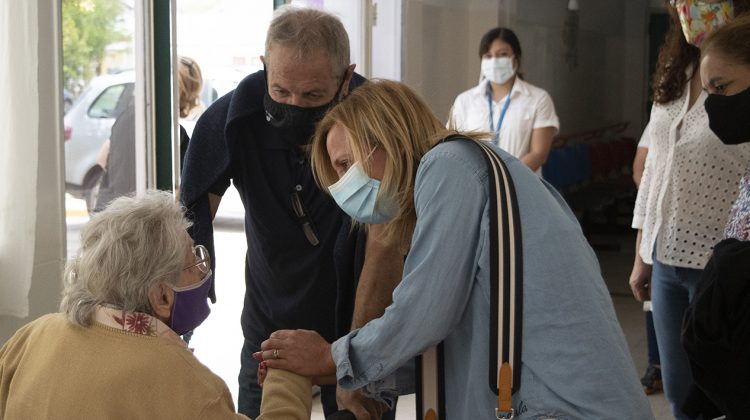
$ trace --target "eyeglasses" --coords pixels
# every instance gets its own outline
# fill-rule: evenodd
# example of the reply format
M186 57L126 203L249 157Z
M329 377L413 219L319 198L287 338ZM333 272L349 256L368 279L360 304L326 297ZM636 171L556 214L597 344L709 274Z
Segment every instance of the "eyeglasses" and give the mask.
M196 267L204 274L206 274L210 271L211 265L210 255L207 249L202 245L197 245L193 247L193 253L195 257L195 263L192 264L184 268L183 270L187 270Z
M309 243L313 246L318 246L320 243L311 219L310 219L305 211L302 201L298 193L296 191L291 194L291 204L296 216Z

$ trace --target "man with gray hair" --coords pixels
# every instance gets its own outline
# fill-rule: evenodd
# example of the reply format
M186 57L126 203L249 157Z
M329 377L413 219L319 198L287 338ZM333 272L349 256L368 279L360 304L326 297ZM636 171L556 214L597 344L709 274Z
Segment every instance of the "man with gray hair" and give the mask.
M343 25L336 17L318 10L284 6L277 11L268 30L262 71L249 75L234 90L211 105L197 122L185 159L182 182L182 198L195 223L190 233L196 242L204 245L213 253L212 221L223 194L231 183L237 188L245 208L245 230L248 247L245 274L246 290L241 322L245 339L241 355L240 387L238 408L241 413L254 417L258 415L261 393L256 381L258 366L252 355L272 332L281 329L313 329L330 340L379 316L389 304L391 293L401 276L403 254L375 239L381 228L372 225L367 236L351 229L351 223L328 194L318 188L311 172L307 147L316 124L333 103L344 98L351 89L364 82L349 61L349 40ZM374 406L359 395L340 390L339 405L356 413ZM336 398L332 388L323 387L322 399L326 415L336 410ZM355 306L353 295L356 287L358 299Z

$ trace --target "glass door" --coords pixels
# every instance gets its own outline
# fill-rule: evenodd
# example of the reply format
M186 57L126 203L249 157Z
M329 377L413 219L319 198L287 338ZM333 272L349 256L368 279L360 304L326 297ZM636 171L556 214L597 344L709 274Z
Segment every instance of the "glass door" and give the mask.
M134 96L136 89L136 56L135 39L136 25L135 0L62 0L62 27L64 106L65 196L66 220L68 231L68 256L78 248L80 228L92 214L118 195L135 191L134 112Z

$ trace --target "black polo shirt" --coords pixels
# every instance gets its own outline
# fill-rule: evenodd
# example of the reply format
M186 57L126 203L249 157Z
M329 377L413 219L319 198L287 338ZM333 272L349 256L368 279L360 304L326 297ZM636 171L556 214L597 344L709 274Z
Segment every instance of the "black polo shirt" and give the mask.
M315 330L331 342L334 338L337 282L333 256L334 245L344 222L345 216L330 196L318 188L312 176L308 154L297 143L293 132L271 126L266 120L262 104L264 92L264 75L260 72L246 78L233 94L243 96L243 102L250 104L250 111L228 123L224 132L229 146L229 166L209 191L221 195L232 182L239 192L245 209L245 230L247 241L246 270L245 275L246 291L242 317L242 325L245 338L259 345L272 332L278 329L300 328Z

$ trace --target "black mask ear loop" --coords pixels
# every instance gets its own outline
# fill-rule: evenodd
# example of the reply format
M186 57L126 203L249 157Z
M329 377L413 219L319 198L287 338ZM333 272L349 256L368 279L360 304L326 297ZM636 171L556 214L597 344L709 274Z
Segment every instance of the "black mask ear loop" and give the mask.
M267 93L269 93L268 80L267 73L267 69L265 63L263 65L264 87L265 91Z
M340 98L341 92L342 94L343 85L346 80L347 71L345 70L340 83L334 96L331 102L331 107L336 104L340 102L344 98Z
M273 102L269 92L268 80L267 73L267 69L265 63L263 65L264 88L265 93L265 97L269 100ZM266 121L270 122L275 119L273 115L269 111L267 105L265 108L265 113ZM264 97L264 107L266 100Z

